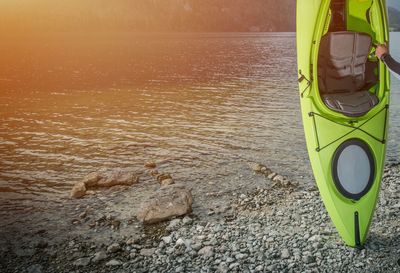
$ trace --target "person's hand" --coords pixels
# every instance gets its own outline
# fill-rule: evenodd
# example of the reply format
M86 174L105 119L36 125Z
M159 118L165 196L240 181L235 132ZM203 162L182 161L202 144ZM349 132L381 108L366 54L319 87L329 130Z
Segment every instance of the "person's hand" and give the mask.
M388 54L388 49L386 45L385 44L381 44L377 46L376 51L375 53L378 58L381 59L384 55Z

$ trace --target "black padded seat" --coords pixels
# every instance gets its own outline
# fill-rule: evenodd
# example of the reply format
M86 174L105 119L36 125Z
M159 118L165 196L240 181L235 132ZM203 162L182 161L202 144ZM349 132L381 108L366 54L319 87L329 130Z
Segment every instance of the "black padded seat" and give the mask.
M347 116L352 117L357 117L362 116L379 103L379 101L376 95L367 91L357 91L359 92L347 93L341 93L329 94L323 95L323 99L326 105L331 109L338 112L342 113Z
M326 105L333 110L352 117L362 116L380 102L375 95L366 90L377 83L377 78L372 72L377 63L368 62L368 56L370 52L372 41L370 36L363 33L344 31L338 32L330 32L322 37L320 46L318 64L318 80L320 93Z

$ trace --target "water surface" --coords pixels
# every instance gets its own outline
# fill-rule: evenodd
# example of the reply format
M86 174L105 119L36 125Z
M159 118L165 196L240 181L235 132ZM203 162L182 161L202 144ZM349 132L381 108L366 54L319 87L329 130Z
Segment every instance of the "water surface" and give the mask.
M230 189L252 181L238 180L238 175L246 169L248 161L260 162L302 183L313 183L301 122L297 87L295 35L291 33L231 34L175 34L143 35L124 33L120 34L93 34L88 36L68 34L36 37L0 44L0 197L1 209L27 209L34 202L47 205L67 198L71 185L88 173L100 168L130 168L151 160L160 162L163 169L172 173L174 178L193 186L210 184L217 189ZM393 79L393 93L388 161L395 161L399 158L400 112L399 83ZM393 34L393 53L400 58L400 34Z

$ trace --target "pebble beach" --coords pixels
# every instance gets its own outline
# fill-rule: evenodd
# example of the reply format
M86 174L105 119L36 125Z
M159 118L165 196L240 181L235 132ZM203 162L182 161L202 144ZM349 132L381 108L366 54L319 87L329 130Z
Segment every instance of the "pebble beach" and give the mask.
M103 191L69 202L58 212L41 212L19 222L29 221L33 224L26 229L17 223L0 231L0 271L37 273L54 272L229 272L400 272L400 225L398 220L400 211L400 164L392 164L385 169L379 200L366 245L361 250L345 246L336 231L325 209L315 186L301 187L294 181L287 183L275 183L253 166L253 179L264 179L265 184L248 191L237 190L219 195L193 196L193 209L191 213L152 225L144 225L132 214L124 212L123 196L128 196L135 187L117 186L108 191ZM212 210L200 211L197 204L206 201L217 204ZM105 206L109 202L113 202L115 206Z

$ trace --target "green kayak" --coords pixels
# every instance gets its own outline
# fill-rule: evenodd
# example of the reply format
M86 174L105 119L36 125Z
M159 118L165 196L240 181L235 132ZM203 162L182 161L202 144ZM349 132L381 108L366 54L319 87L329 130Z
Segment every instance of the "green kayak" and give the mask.
M387 139L390 77L386 66L376 58L374 52L377 44L387 43L389 39L386 0L297 0L297 36L298 76L302 116L308 151L315 179L325 206L340 235L346 244L353 247L360 247L365 243L379 193L384 165Z

